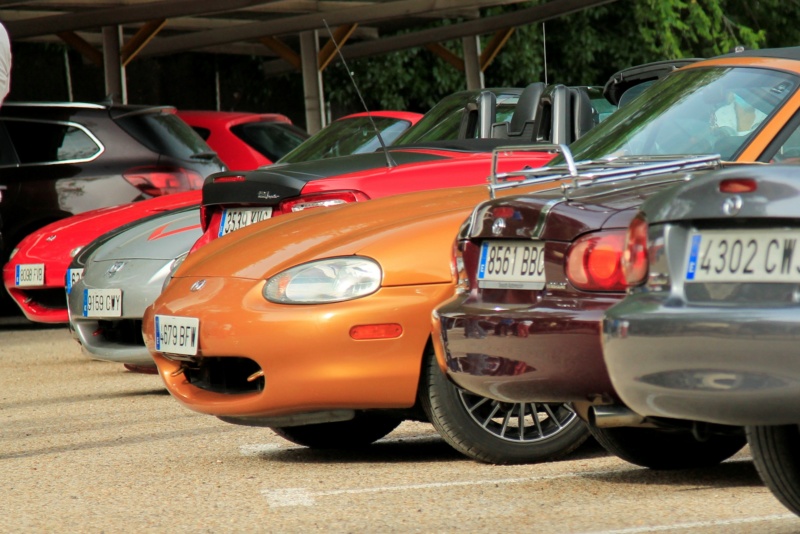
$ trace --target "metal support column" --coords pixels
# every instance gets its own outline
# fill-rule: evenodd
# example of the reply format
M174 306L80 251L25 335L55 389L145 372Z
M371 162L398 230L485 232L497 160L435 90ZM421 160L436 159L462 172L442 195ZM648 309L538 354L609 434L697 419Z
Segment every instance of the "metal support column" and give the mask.
M300 41L302 70L306 121L306 130L313 135L325 126L324 111L325 107L322 83L322 74L318 67L319 42L317 31L308 31L300 33Z
M124 69L121 64L120 54L122 35L121 26L104 26L102 30L103 38L103 58L105 82L106 95L109 96L116 102L127 104L127 97L125 73Z
M484 77L481 68L480 54L481 56L479 35L462 37L463 59L468 90L484 89Z

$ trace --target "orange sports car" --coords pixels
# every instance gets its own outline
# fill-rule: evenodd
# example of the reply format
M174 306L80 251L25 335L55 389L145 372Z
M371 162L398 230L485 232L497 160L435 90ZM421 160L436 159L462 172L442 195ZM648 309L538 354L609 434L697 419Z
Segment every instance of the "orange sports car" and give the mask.
M233 239L224 236L188 256L144 318L142 332L168 390L180 401L193 410L215 415L231 423L270 427L290 441L312 447L343 447L365 445L385 436L405 419L430 420L451 445L474 459L496 463L543 461L573 450L587 438L586 428L567 404L501 403L454 388L439 369L430 341L430 317L434 307L453 294L459 281L449 265L453 237L475 203L490 197L486 185L414 193L284 216L240 230ZM561 183L549 176L520 190L533 191L556 187Z

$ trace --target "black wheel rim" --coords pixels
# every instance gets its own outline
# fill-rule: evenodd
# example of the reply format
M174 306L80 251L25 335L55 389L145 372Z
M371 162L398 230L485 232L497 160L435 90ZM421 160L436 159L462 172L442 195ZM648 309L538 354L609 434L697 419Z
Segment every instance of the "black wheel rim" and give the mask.
M566 404L528 403L507 403L472 394L459 389L458 393L461 403L472 420L482 429L496 438L515 443L529 443L547 440L568 428L575 420L577 416L570 406Z

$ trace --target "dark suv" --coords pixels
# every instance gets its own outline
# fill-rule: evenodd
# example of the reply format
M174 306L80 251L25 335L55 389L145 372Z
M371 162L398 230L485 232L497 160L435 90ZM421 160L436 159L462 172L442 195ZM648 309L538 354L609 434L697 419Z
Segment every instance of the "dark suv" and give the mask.
M165 194L200 188L206 175L225 169L218 157L188 125L176 116L174 108L111 105L80 103L22 103L6 102L0 110L0 218L3 222L4 248L0 249L0 263L6 259L14 245L31 232L53 221L95 208L122 204Z

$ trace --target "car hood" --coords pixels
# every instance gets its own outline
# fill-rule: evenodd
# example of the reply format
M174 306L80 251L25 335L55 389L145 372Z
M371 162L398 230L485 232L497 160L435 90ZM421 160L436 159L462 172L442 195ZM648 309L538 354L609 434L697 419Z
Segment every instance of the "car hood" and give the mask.
M46 263L50 269L60 264L65 269L71 260L70 253L76 249L84 247L107 232L136 220L161 212L198 205L201 199L201 192L197 190L174 194L134 203L89 211L54 222L43 227L23 239L18 246L19 252L14 258L15 262L25 262Z
M452 282L455 275L449 270L453 243L459 228L476 204L489 198L488 187L482 185L417 192L331 208L306 211L288 215L258 223L216 240L191 254L176 272L175 277L237 277L251 279L263 279L296 265L318 259L338 256L361 255L377 259L384 271L383 286ZM526 187L539 190L556 187L557 183L551 181Z
M106 240L94 250L88 262L99 262L129 259L171 260L188 251L194 243L202 234L199 215L199 208L172 211L156 217L152 217Z

